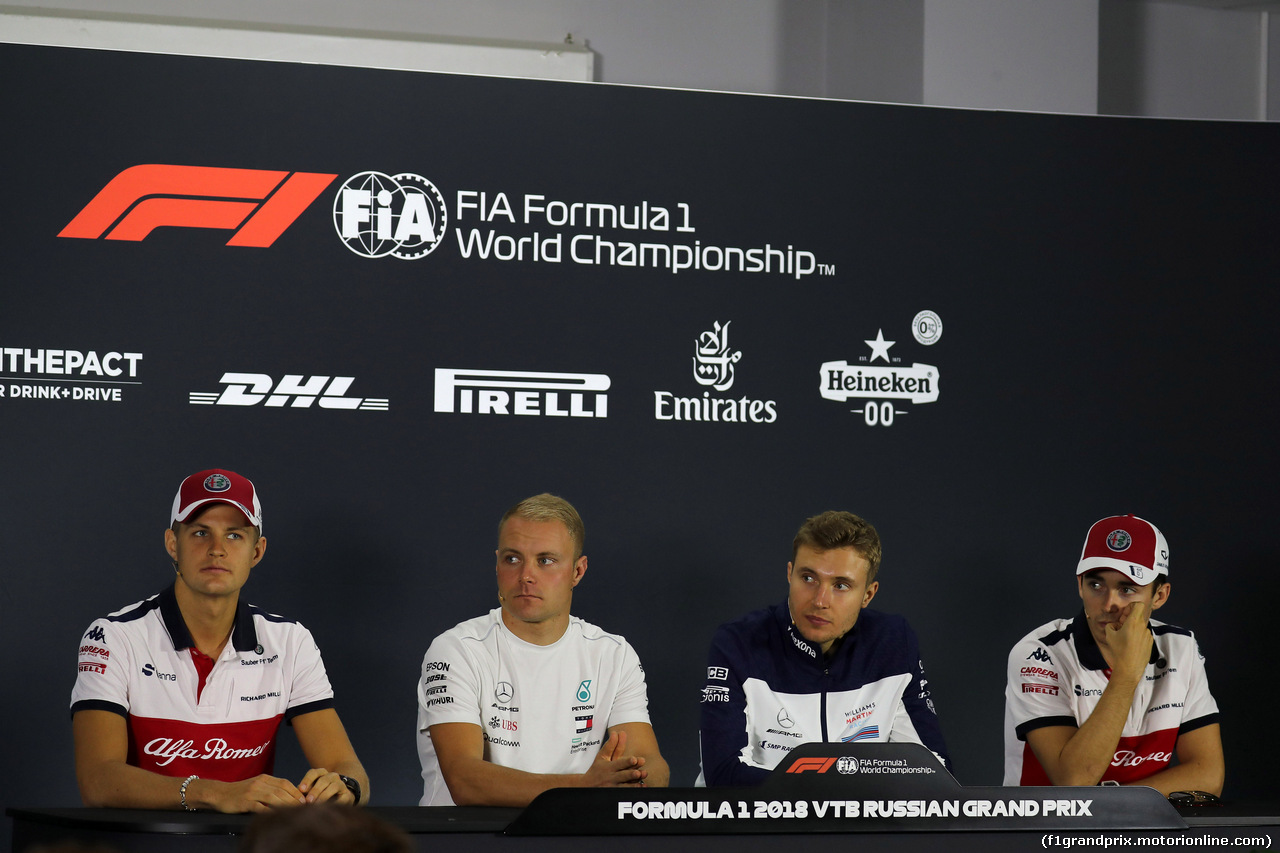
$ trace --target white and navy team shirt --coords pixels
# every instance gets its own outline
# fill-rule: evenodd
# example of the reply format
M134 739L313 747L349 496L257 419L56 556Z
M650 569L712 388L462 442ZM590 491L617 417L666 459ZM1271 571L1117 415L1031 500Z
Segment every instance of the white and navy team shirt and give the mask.
M1083 612L1072 619L1053 620L1028 634L1012 649L1008 661L1005 720L1005 786L1052 784L1026 740L1027 732L1047 726L1079 726L1093 711L1109 681L1110 671L1089 629ZM1218 722L1218 707L1209 690L1203 657L1191 632L1153 619L1149 622L1154 638L1150 660L1139 684L1112 761L1101 780L1124 784L1138 781L1170 765L1180 734Z
M946 748L921 664L917 638L903 617L865 609L828 660L817 645L806 640L792 624L786 601L721 626L713 637L702 695L700 741L702 770L695 785L750 785L762 782L794 746L811 742L910 742L924 744L949 766Z
M129 730L128 763L167 776L184 777L192 774L223 781L238 781L272 771L279 723L303 714L333 706L333 693L318 649L309 631L299 624L239 602L230 641L214 664L197 699L198 676L191 652L195 646L179 610L172 586L158 594L94 622L81 640L77 680L72 693L71 711L104 710L124 716Z
M622 638L573 616L563 637L546 647L527 643L507 630L498 607L486 615L463 622L434 639L425 655L418 687L417 740L425 791L419 805L453 805L429 732L431 725L462 722L481 726L484 737L484 760L532 773L586 773L607 737L607 728L619 724L650 721L644 672L634 649Z

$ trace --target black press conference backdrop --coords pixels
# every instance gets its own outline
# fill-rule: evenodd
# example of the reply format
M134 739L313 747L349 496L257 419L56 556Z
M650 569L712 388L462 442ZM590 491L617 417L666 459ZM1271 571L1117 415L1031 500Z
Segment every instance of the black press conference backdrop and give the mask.
M1197 630L1222 711L1230 796L1273 795L1263 732L1270 731L1276 440L1278 126L982 112L5 45L0 48L5 165L0 355L0 511L4 520L0 626L9 661L0 714L7 735L0 798L5 805L75 804L68 708L78 641L90 619L149 595L171 581L161 535L177 481L201 467L229 466L260 484L270 548L245 597L309 625L323 648L343 718L384 806L417 802L414 681L431 637L497 603L492 574L496 517L515 500L546 489L572 499L586 519L590 568L573 611L632 641L647 668L654 725L678 785L696 777L698 707L707 644L715 625L783 597L791 536L808 514L843 507L872 519L886 543L877 608L907 614L919 634L933 695L962 783L999 784L1005 655L1025 631L1077 609L1073 567L1090 522L1129 511L1160 524L1171 542L1173 595L1161 617ZM278 769L301 775L295 746Z

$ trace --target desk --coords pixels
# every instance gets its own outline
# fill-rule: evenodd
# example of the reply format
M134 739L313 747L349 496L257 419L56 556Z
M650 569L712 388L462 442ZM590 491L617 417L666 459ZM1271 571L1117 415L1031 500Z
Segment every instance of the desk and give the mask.
M21 853L36 845L67 841L108 846L126 853L234 853L251 816L161 811L68 808L10 808L5 811L13 821L13 853ZM1257 847L1280 845L1280 803L1181 811L1187 829L1135 831L1130 830L1030 831L944 831L861 832L847 840L862 853L927 853L952 848L1018 853L1042 848L1042 838L1049 833L1061 838L1135 837L1163 837L1185 841L1191 838L1262 839ZM602 848L600 836L564 836L520 837L503 834L520 809L441 807L370 807L370 812L408 831L418 851L461 853L596 853ZM810 834L734 834L712 835L621 835L608 838L609 851L652 853L656 844L683 853L762 853L817 840ZM1195 849L1215 849L1204 844Z
M1167 837L1174 847L1190 838L1259 839L1236 847L1280 845L1280 802L1208 806L1177 811L1159 792L1147 787L966 787L959 785L928 750L916 744L806 744L794 749L762 785L750 788L554 789L543 793L525 809L469 807L370 807L369 812L408 831L418 850L511 853L599 851L604 836L611 851L652 851L656 845L709 853L775 851L785 843L813 843L815 835L843 834L864 853L879 851L932 851L949 842L991 851L1022 851L1063 846L1061 839L1112 837L1112 846L1126 846L1120 838ZM233 853L252 817L172 811L11 808L14 853L63 840L102 844L131 853Z

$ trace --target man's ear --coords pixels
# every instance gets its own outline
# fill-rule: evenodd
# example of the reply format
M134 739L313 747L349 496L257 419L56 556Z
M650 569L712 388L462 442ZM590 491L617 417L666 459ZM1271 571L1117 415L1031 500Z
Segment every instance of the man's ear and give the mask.
M573 569L574 577L572 586L576 587L586 573L588 566L588 560L586 555L582 555L575 561Z
M1171 590L1171 582L1165 582L1156 589L1154 593L1151 607L1153 611L1163 606L1168 600Z
M165 549L172 560L177 561L176 535L171 528L166 528L164 532L164 537Z
M259 535L254 548L254 557L251 566L256 566L263 557L267 546L267 541L265 536Z

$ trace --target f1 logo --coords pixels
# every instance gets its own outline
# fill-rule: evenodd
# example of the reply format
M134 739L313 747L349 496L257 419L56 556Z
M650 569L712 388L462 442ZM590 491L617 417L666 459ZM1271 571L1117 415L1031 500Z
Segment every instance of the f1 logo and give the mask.
M797 758L786 771L786 773L802 773L807 771L811 771L819 773L825 773L838 760L834 757L825 758L821 757Z
M112 179L60 233L58 237L142 241L157 227L168 226L235 230L227 246L269 247L338 175L328 174L197 166L149 164L127 168Z

